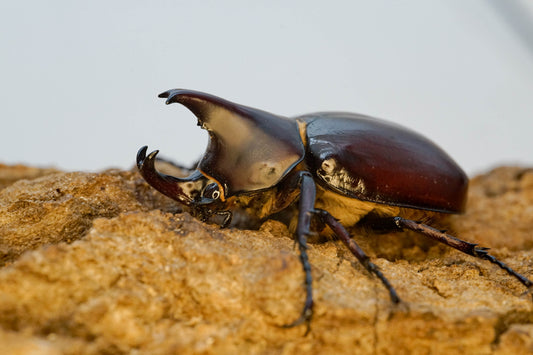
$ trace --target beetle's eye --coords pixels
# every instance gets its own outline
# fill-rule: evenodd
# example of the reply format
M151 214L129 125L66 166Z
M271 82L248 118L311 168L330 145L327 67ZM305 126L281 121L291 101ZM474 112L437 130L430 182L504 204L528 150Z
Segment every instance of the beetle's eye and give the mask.
M208 184L204 189L202 193L202 197L211 199L216 200L220 197L220 193L218 185L215 183L210 183L212 184Z

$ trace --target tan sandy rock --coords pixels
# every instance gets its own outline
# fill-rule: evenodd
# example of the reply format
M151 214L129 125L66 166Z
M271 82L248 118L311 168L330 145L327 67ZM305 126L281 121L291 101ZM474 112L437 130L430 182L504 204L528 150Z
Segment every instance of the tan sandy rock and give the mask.
M404 302L401 306L393 306L379 281L371 277L338 242L310 245L309 254L314 278L315 312L310 334L304 337L305 327L281 328L298 317L303 301L303 274L293 239L284 225L276 221L266 221L259 230L224 229L197 221L187 213L179 213L173 202L150 189L136 172L108 171L100 174L78 173L60 173L14 183L0 191L0 246L5 266L0 269L0 353L38 354L121 353L164 354L278 353L439 354L520 354L533 353L533 302L523 286L496 266L409 234L353 235L393 283ZM521 168L500 168L472 180L467 214L449 218L449 229L462 238L492 247L493 254L529 278L533 278L533 216L533 171Z
M56 169L52 168L44 168L32 167L19 164L17 165L8 165L0 163L0 189L6 187L19 180L24 179L33 179L38 177L60 172Z

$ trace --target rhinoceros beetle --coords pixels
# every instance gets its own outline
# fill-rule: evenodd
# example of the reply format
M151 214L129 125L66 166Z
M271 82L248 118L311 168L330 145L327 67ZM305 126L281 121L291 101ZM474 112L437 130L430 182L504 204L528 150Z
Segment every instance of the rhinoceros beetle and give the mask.
M399 303L400 299L391 283L350 236L346 227L363 224L380 231L412 230L472 256L492 262L517 279L529 289L533 283L488 253L488 249L459 239L423 223L414 217L430 213L461 213L465 208L468 180L461 168L442 150L428 139L408 129L392 123L358 114L338 112L323 112L308 114L291 119L234 103L206 93L182 89L173 89L158 95L166 100L166 104L179 103L185 106L197 117L199 126L208 131L209 139L207 150L190 176L181 179L158 172L154 165L158 150L146 156L147 147L142 147L137 154L137 166L144 179L157 190L191 209L192 213L203 220L221 215L223 227L230 223L233 210L246 209L260 219L285 211L290 211L305 275L306 298L301 315L290 326L310 322L313 313L312 278L307 252L307 240L314 230L324 235L336 235L370 273L378 277L389 292L392 302Z

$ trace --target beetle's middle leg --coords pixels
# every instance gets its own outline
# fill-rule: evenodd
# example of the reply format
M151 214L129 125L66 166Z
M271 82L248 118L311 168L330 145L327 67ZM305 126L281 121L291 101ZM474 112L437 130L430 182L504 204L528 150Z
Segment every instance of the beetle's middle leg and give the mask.
M407 219L400 217L385 217L373 221L371 227L379 229L386 229L400 231L407 229L414 231L432 239L440 242L464 253L478 258L487 260L497 265L509 274L514 277L527 287L529 291L533 290L533 282L526 277L520 274L501 261L496 258L487 252L489 248L481 247L476 244L461 240L442 231L420 222Z
M391 299L394 303L398 303L401 301L394 288L378 267L378 266L371 262L370 259L354 240L351 238L349 233L344 226L327 211L321 209L317 209L313 212L319 216L324 223L330 227L333 232L337 235L351 252L365 268L369 272L377 276L388 290Z

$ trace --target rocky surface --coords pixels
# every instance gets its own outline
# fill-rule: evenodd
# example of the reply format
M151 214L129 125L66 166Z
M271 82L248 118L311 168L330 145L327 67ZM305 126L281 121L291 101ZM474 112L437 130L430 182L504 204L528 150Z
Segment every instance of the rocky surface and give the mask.
M59 172L58 170L51 168L44 168L32 167L21 165L6 165L0 163L0 190L5 187L12 184L18 180L25 179L33 179L38 177L47 175Z
M309 252L314 279L315 313L310 332L306 337L304 326L287 329L280 327L298 317L304 297L301 268L294 242L286 227L277 221L266 221L259 230L223 229L197 221L169 200L148 187L135 171L107 171L99 174L54 172L47 174L9 176L11 167L0 165L0 247L2 266L0 270L0 354L193 353L284 353L434 354L449 353L484 354L533 354L533 302L523 286L493 264L470 257L410 234L363 235L354 230L354 237L389 278L404 301L401 306L393 306L384 287L368 274L338 242L310 245ZM492 248L491 253L533 280L533 170L509 167L497 169L472 179L467 214L448 218L446 225L453 234Z

